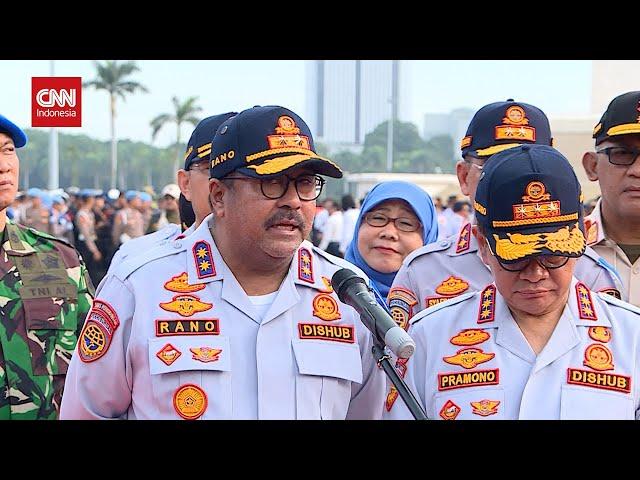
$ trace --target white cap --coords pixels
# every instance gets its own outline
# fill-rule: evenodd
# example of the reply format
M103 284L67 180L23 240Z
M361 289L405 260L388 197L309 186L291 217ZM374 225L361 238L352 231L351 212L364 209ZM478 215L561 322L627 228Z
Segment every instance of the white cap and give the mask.
M180 196L181 192L180 187L176 184L168 184L162 189L161 196L162 197L166 196L164 195L169 195L173 197L174 199L178 200Z

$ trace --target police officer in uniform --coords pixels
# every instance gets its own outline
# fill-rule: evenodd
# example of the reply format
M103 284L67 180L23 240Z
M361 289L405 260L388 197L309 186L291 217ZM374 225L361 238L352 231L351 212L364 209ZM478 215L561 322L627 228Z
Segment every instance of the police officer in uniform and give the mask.
M0 294L2 298L0 309L0 419L56 419L58 416L66 373L84 318L91 307L93 288L85 266L75 249L66 242L37 230L16 224L6 218L6 209L14 200L17 192L19 175L19 161L16 151L27 143L24 131L0 114L0 178L3 182L0 192Z
M385 377L371 354L372 338L353 309L339 301L329 282L336 270L353 266L318 249L306 240L324 182L323 175L339 178L343 174L335 163L316 154L310 129L298 115L282 106L253 107L223 122L213 140L210 170L210 200L214 213L208 216L191 235L130 259L106 277L82 334L80 345L72 361L62 408L62 418L213 419L381 419Z
M420 311L461 294L479 290L491 281L491 273L479 256L477 243L471 232L473 226L467 221L456 236L430 244L415 251L407 257L395 278L388 296L388 302L395 320L404 328L408 328L410 318ZM479 207L474 201L476 187L484 169L494 154L521 144L533 144L552 145L552 138L548 120L543 111L532 105L511 100L486 105L476 112L461 143L463 160L456 165L457 173L462 192L469 197L474 206L477 215ZM594 291L603 291L620 296L621 285L613 269L589 247L576 266L575 275ZM386 409L391 409L397 397L396 388L391 387L386 402ZM401 375L407 366L401 363L397 366Z
M181 226L170 224L153 233L132 239L122 244L114 256L109 268L109 272L130 256L144 252L156 246L162 245L178 237L183 238L192 233L207 215L211 212L208 200L209 160L211 152L211 142L218 127L226 120L237 113L228 111L228 113L211 116L200 121L192 133L186 148L184 169L179 170L177 174L179 186L182 192L179 199L179 207ZM194 199L193 205L189 200Z
M640 160L640 91L632 91L618 96L611 101L600 121L594 129L595 151L586 152L583 157L583 165L590 180L599 182L602 195L591 214L585 221L588 230L587 242L594 250L616 268L621 277L630 303L640 307Z
M586 248L579 183L568 161L551 146L523 145L497 153L485 167L475 195L478 245L481 257L491 270L494 280L479 291L468 293L423 311L412 318L410 332L417 345L416 352L407 365L406 380L431 419L635 419L640 407L640 387L634 377L640 368L640 309L606 294L594 292L573 275L575 264ZM403 403L397 401L387 418L412 418Z

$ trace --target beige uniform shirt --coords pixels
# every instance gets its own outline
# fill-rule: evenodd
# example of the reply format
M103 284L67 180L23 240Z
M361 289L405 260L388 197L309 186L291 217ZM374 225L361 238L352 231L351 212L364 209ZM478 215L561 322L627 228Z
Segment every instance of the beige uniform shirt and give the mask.
M640 306L640 257L632 264L622 249L613 241L607 238L602 220L601 211L601 200L599 200L590 216L586 218L585 223L587 227L587 244L617 270L628 296L625 300L634 305Z

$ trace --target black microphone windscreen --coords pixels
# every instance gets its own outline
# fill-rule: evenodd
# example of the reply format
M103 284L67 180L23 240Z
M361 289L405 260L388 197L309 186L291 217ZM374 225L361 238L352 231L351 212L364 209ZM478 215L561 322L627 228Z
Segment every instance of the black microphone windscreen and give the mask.
M331 284L339 299L344 303L343 293L344 291L344 287L354 281L362 283L366 285L366 281L350 269L344 268L334 273L331 280Z

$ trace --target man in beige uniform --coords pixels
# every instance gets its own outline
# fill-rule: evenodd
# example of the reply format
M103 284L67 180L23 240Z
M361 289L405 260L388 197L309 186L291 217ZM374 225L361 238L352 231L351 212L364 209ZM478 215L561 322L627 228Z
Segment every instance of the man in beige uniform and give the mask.
M617 270L628 293L628 302L640 307L640 233L640 162L637 158L640 154L640 91L633 91L618 96L612 100L593 133L596 149L583 155L583 165L590 180L599 182L602 195L590 216L585 220L588 244Z
M471 231L471 223L463 224L458 234L420 248L405 258L402 266L395 278L388 296L389 305L394 318L402 328L408 329L410 318L422 310L462 294L480 290L492 281L490 270L482 261L479 255L477 242ZM524 144L552 145L552 139L548 119L542 110L530 104L509 100L486 105L475 114L461 143L463 161L458 162L456 169L462 192L469 197L477 213L482 213L483 208L475 203L475 191L483 172L483 167L496 153ZM592 249L587 248L576 264L574 275L592 290L610 293L620 298L621 284L612 270ZM397 397L396 389L391 387L386 403L387 412L391 409ZM402 375L406 370L406 363L401 362L397 367Z

